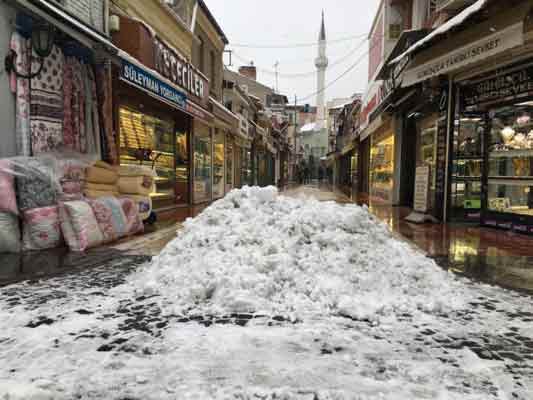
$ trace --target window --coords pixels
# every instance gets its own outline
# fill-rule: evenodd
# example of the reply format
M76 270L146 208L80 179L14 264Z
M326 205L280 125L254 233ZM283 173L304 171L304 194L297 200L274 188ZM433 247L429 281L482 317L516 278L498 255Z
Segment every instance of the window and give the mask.
M216 86L216 55L215 51L211 51L210 54L210 86L213 90Z
M199 42L198 48L199 56L199 64L198 66L201 72L204 73L205 73L205 47L203 39L200 37L198 38Z

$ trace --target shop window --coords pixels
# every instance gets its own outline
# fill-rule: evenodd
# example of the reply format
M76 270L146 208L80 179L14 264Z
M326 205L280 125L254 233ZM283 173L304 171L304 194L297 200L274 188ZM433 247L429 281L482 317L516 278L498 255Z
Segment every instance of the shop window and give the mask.
M210 201L212 197L212 145L210 128L200 123L195 124L194 141L194 181L193 185L194 189L194 201L196 204L204 202Z
M390 133L386 138L379 140L372 144L370 169L371 173L371 196L375 199L388 203L393 202L394 174L394 136Z
M533 103L527 103L500 108L490 111L491 123L488 160L489 165L488 188L488 209L492 211L533 216Z
M179 154L175 145L176 136L174 122L170 119L164 119L126 107L121 107L119 111L120 125L120 163L124 165L129 164L144 165L155 170L157 175L155 189L151 194L155 209L175 204L177 202L187 201L188 187L188 162L185 142L185 151L180 148ZM181 186L176 186L176 177L179 173L179 180L186 182ZM180 139L184 134L186 142L186 133L179 133ZM179 169L176 167L179 159Z
M225 192L224 171L225 145L225 133L217 129L214 138L213 168L213 198L217 199L223 197Z

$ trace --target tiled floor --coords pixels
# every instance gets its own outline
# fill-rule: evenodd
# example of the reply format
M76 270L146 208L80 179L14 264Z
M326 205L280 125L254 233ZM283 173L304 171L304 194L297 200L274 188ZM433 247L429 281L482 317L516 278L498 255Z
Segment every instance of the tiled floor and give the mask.
M533 293L533 237L505 231L465 224L415 224L407 222L403 219L410 213L409 209L378 204L369 201L367 197L361 196L359 203L367 205L372 213L388 225L394 233L414 244L431 257L435 259L438 264L445 268L491 284L497 284L501 286ZM334 200L341 203L351 203L352 200L339 191L323 186L316 186L297 187L288 194L313 196L321 200Z

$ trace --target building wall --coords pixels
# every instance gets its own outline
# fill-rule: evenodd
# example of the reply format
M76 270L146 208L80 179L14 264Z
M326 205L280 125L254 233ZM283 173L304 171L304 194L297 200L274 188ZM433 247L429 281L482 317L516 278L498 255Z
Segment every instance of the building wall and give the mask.
M249 93L259 98L263 104L267 104L267 96L274 94L274 90L262 84L247 77L232 71L224 70L224 79L238 83L241 86L246 86Z
M180 51L181 54L190 60L192 60L193 35L188 26L166 5L162 2L157 0L112 0L112 5L127 15L143 21L152 27L156 32L159 37Z
M223 53L225 45L218 33L209 20L201 8L199 7L197 13L197 17L196 24L194 28L194 33L196 37L194 40L192 59L193 64L203 72L210 80L210 94L218 100L222 100L223 80Z
M1 123L0 136L0 157L8 157L15 156L17 152L16 146L15 127L15 104L14 95L10 92L9 80L6 76L3 66L0 73L0 119ZM0 2L0 54L5 55L9 49L11 35L15 28L15 10L4 2Z

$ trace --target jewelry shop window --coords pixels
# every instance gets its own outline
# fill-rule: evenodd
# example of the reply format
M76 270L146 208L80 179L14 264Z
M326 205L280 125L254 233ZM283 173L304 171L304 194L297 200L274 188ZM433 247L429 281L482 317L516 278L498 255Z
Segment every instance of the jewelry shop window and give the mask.
M491 122L491 131L489 145L488 209L497 212L533 216L533 101L494 109L489 111Z
M195 123L194 142L194 200L195 204L211 201L212 193L212 144L210 128L202 123Z
M119 112L120 134L120 165L134 164L147 166L155 170L157 177L154 191L150 195L155 209L173 205L181 194L176 194L176 177L175 128L172 119L165 119L127 107L120 107Z

